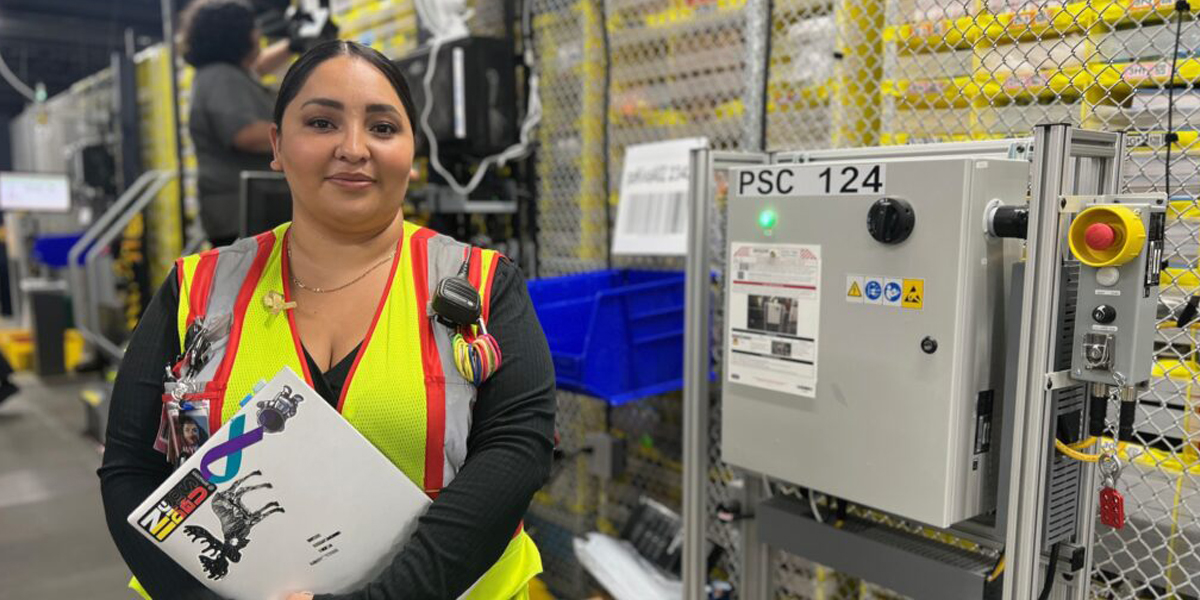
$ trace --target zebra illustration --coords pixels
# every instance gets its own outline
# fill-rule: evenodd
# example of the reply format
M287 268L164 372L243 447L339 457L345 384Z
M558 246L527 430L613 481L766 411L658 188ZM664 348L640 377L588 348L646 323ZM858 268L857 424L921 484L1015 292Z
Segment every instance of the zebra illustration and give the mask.
M251 491L259 489L271 489L273 484L267 483L242 487L243 482L252 477L262 475L261 471L256 470L237 480L226 489L213 494L211 505L220 522L223 539L219 538L200 526L190 524L184 528L185 534L195 542L200 542L204 546L199 557L205 572L211 580L221 580L228 572L230 562L237 563L241 558L241 551L248 545L250 529L272 514L286 512L278 502L272 501L255 511L247 509L242 502L242 496Z

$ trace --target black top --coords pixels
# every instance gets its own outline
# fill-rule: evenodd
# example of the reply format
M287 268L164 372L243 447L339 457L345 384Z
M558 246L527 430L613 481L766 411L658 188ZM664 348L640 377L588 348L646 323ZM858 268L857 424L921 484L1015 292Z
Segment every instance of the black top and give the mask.
M502 555L535 493L547 479L551 461L555 409L553 369L548 347L519 271L506 260L500 260L495 273L489 329L504 350L501 368L478 389L465 465L422 516L412 537L378 578L355 593L317 596L319 600L445 599L460 596ZM152 448L161 415L164 367L179 353L177 326L178 282L173 271L151 302L132 337L113 390L103 463L99 472L108 527L122 556L148 592L156 599L219 598L127 524L126 518L172 471L164 456ZM317 392L335 404L353 359L344 359L321 377L314 377ZM320 373L305 352L312 373Z

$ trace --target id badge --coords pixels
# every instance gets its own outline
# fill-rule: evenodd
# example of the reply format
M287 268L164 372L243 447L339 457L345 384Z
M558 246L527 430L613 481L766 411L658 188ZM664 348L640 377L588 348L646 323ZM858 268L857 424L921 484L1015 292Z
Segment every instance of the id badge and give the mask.
M177 400L172 394L165 394L164 399L163 415L158 438L155 444L156 449L162 448L168 461L176 468L193 455L208 439L211 434L209 430L209 419L210 409L209 400L205 398L190 398L186 396Z

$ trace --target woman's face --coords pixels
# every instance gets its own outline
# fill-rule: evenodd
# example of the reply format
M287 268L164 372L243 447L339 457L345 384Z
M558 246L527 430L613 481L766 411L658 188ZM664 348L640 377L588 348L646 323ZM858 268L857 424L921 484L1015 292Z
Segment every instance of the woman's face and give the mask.
M273 168L284 172L291 190L296 213L346 233L363 233L381 229L393 221L403 202L413 158L414 143L412 129L397 93L383 74L368 62L351 56L336 56L314 68L304 85L284 110L281 128L272 128Z
M186 421L183 425L183 436L184 440L187 445L196 445L199 441L199 429L197 425Z

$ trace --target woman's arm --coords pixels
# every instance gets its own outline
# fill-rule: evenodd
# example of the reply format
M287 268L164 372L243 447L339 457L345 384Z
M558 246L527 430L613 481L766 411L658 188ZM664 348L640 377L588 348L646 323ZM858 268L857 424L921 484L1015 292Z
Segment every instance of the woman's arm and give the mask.
M288 39L282 39L271 44L261 51L253 66L253 70L255 74L261 77L275 72L288 63L294 54L290 47L290 43Z
M548 347L519 270L506 260L500 260L494 279L491 318L487 328L502 346L503 362L499 370L479 388L468 445L468 455L462 470L429 507L408 543L376 581L356 593L316 596L317 600L451 599L459 596L486 572L502 554L526 512L533 495L546 481L551 466L555 407L554 372Z
M112 394L103 463L99 470L102 496L109 530L118 549L129 567L152 597L159 599L171 598L202 599L218 598L164 553L155 547L127 523L126 517L170 475L171 469L164 455L153 449L161 416L164 368L179 352L176 318L178 295L176 274L173 269L150 303L133 335L121 364Z

